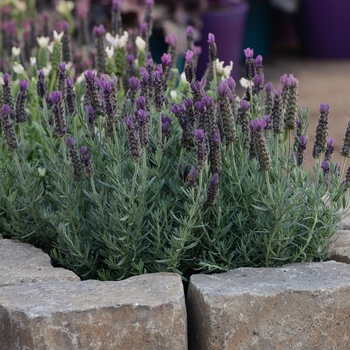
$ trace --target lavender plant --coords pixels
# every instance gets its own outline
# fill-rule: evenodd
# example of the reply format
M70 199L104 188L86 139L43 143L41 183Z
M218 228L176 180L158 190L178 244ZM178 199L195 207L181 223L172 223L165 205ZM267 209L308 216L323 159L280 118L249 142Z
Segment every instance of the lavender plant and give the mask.
M119 13L119 1L112 1L113 33L104 35L104 26L95 27L98 74L88 65L81 76L73 75L78 66L71 68L62 61L61 34L56 33L53 54L49 56L46 40L39 37L38 66L35 76L27 63L16 76L12 65L2 72L0 160L0 228L2 235L34 243L48 251L52 257L84 278L99 278L103 280L116 280L144 273L164 271L176 272L186 278L193 272L217 272L243 266L273 266L300 261L317 261L325 259L337 225L348 206L349 171L345 172L345 160L340 172L338 165L333 164L334 140L328 138L329 105L321 104L314 153L317 162L314 173L303 169L306 144L307 110L298 109L298 81L291 75L282 77L283 88L268 82L264 89L263 58L246 48L246 75L249 85L244 97L236 97L234 80L229 76L233 65L225 67L217 59L219 55L213 34L208 35L211 57L207 79L198 80L191 29L187 31L188 48L183 79L171 66L175 58L175 39L166 39L172 46L157 67L150 58L146 59L153 1L147 1L144 23L141 27L138 45L127 41L138 36L122 31ZM349 158L349 130L348 126L343 140L342 155ZM104 49L104 38L113 48L107 48L107 62ZM174 95L175 84L169 80L180 82ZM22 78L31 73L30 82ZM47 65L51 60L53 68L51 72Z

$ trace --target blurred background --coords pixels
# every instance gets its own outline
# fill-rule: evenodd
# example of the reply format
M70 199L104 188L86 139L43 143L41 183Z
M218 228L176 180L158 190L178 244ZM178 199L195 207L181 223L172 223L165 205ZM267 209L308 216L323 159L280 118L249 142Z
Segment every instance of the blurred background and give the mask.
M254 49L254 56L261 54L264 59L265 83L271 80L276 88L279 84L279 79L285 73L294 75L299 81L299 102L302 108L309 108L309 126L307 157L307 166L311 167L314 163L311 154L320 103L329 103L331 107L329 118L329 136L335 138L335 160L341 160L339 154L345 129L349 120L350 96L350 0L160 0L154 0L154 28L150 44L152 54L156 61L160 59L161 54L168 49L163 37L176 33L179 39L179 53L184 52L186 45L186 28L193 25L196 41L202 48L198 69L198 78L202 75L206 67L208 54L207 49L207 35L210 31L215 35L218 48L218 57L228 65L230 60L234 62L232 74L237 83L237 93L242 96L244 90L239 84L239 80L244 74L244 64L243 49L247 47ZM72 10L75 20L81 16L86 16L91 33L93 25L105 24L107 32L110 28L112 0L76 0ZM146 0L120 0L124 28L139 29L144 15L144 4ZM51 27L55 28L55 7L60 1L29 0L25 2L34 2L37 10L42 13L48 13L53 20ZM6 3L10 0L0 0L0 7ZM79 31L77 28L73 34L77 36ZM75 27L79 28L79 23L75 23Z

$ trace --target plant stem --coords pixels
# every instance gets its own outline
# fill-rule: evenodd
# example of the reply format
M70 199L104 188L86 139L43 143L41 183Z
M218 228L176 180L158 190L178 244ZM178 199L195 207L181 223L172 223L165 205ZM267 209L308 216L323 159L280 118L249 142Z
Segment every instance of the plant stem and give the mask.
M179 159L178 165L182 164L182 162L184 151L184 147L181 147Z
M344 155L342 162L341 170L340 175L340 180L343 178L345 170L346 161L346 157Z
M131 196L132 200L133 200L135 188L137 175L139 166L139 162L136 162L135 165L135 169L132 183Z
M200 198L201 191L203 178L203 168L201 168L199 174L199 182L198 193L198 197L196 198Z
M20 135L20 142L23 142L24 141L24 137L23 124L22 122L19 123Z
M61 146L62 156L65 161L66 157L66 147L64 137L59 138L61 139Z
M49 92L52 92L56 81L57 72L58 71L54 69L52 72L52 74L49 88Z

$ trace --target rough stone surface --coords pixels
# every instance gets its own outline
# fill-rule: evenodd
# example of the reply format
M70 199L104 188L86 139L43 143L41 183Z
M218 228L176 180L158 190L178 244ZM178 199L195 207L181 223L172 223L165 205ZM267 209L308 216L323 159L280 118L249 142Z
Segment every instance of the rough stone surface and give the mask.
M331 261L323 263L306 263L286 265L279 268L242 268L220 274L208 275L193 275L190 281L187 300L189 333L189 348L199 350L207 349L230 350L262 350L283 350L350 349L350 266L346 264Z
M330 245L330 247L328 253L328 259L338 261L336 262L341 262L345 263L350 264L350 231L346 230L338 230L334 235L332 239L336 240Z
M349 210L349 214L340 221L338 225L338 230L350 230L350 212Z
M17 285L29 283L59 281L80 281L80 279L77 275L70 271L62 268L56 268L52 267L50 257L41 250L30 245L16 241L7 239L0 239L0 287L12 285Z
M0 287L0 350L6 350L68 350L75 349L88 350L133 349L137 350L150 349L187 349L187 320L182 281L178 275L169 273L158 273L146 275L136 276L123 281L113 282L88 281L82 282L66 282L38 283L16 286Z

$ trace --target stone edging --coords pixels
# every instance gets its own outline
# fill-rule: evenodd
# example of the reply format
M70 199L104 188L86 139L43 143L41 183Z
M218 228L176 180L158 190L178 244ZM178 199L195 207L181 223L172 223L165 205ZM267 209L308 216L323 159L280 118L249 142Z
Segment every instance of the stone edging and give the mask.
M350 263L350 218L341 223L329 252L330 258L340 262L308 263L288 265L273 269L259 268L242 268L220 274L191 276L186 303L181 279L178 275L170 273L160 273L137 276L118 282L82 281L73 272L60 268L52 268L49 256L38 249L26 244L0 238L0 350L49 350L166 349L188 349L192 350L219 349L251 349L350 349L350 266L342 262Z

